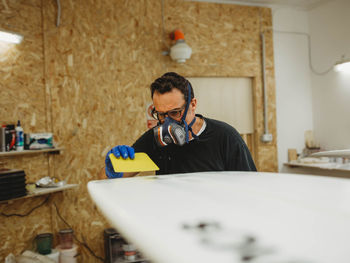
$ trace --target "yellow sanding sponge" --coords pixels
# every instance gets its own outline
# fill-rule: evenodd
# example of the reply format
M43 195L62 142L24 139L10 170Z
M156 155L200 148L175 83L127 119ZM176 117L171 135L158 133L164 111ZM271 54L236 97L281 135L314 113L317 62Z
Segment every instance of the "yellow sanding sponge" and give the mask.
M128 158L126 159L121 158L123 157L117 158L112 154L109 155L113 168L115 172L140 172L151 171L155 171L159 170L159 168L151 159L146 153L138 152L140 153L135 153L135 158L133 159Z

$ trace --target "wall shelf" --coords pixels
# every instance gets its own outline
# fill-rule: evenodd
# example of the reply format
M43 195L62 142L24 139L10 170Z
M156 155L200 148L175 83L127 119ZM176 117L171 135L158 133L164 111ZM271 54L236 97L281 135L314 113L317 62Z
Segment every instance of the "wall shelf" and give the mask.
M337 157L350 158L350 149L346 149L344 150L339 150L327 151L314 153L310 156L315 157Z
M6 200L1 200L0 203L11 203L12 201L27 198L54 193L55 192L63 191L69 189L74 188L78 186L78 184L65 184L65 185L57 187L38 187L31 192L24 196L10 199ZM0 152L0 157L18 157L26 155L45 154L45 153L54 154L59 154L62 149L63 151L63 148L49 148L47 149L30 150L16 151L4 152Z
M299 163L295 161L292 161L288 163L284 163L283 172L284 173L302 174L307 175L327 176L329 177L350 178L350 163L345 164L331 163Z
M335 163L299 163L294 161L290 161L292 162L284 163L285 166L294 167L302 167L319 169L323 170L327 170L342 171L350 173L350 165L339 164Z
M30 155L43 153L58 154L59 154L62 149L63 151L63 148L48 148L50 149L32 150L15 151L5 152L0 152L0 157L20 156L23 155Z
M20 197L7 200L4 200L0 201L0 203L6 203L21 199L29 198L33 197L38 196L49 194L56 192L63 191L70 189L77 188L79 184L68 184L58 187L48 187L42 188L44 187L38 187L30 193L29 193L25 196Z

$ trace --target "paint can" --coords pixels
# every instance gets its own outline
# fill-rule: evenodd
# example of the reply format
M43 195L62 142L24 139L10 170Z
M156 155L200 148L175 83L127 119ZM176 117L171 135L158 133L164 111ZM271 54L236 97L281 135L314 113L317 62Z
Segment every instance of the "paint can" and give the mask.
M63 249L58 246L57 249L58 249L60 253L59 260L60 263L77 263L78 247L76 244L73 244L72 248L68 249Z

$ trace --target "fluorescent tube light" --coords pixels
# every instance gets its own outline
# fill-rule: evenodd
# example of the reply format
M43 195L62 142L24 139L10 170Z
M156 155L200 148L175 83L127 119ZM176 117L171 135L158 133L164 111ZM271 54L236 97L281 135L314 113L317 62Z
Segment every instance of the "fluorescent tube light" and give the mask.
M347 61L343 61L335 64L334 66L334 70L338 72L349 72L350 74L350 60L345 60Z
M17 44L21 43L23 36L19 35L20 34L12 33L8 32L0 31L0 41Z

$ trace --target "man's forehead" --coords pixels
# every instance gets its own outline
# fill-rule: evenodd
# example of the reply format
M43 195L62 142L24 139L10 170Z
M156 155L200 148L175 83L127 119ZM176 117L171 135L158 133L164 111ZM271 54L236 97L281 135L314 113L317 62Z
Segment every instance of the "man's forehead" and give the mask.
M164 92L160 92L157 90L155 90L152 97L157 96L167 95L180 96L184 98L185 97L181 90L177 88L172 88L171 90Z
M167 93L161 94L157 93L159 94L154 94L153 99L153 104L156 110L162 112L169 111L169 110L181 108L185 102L184 97L179 95L180 94L173 94Z

